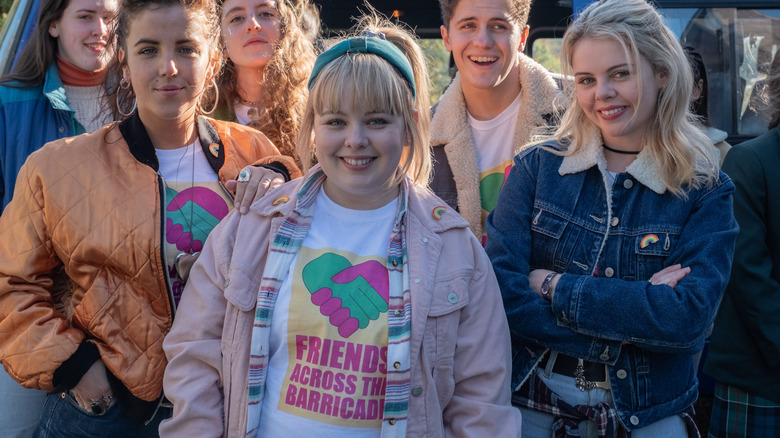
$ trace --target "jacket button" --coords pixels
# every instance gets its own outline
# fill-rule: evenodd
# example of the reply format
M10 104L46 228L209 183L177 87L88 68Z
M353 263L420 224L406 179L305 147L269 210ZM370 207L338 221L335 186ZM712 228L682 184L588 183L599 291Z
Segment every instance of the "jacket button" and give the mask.
M401 316L403 313L404 312L400 309L396 309L394 312L395 316Z
M604 275L607 277L613 277L614 273L614 271L611 267L607 267L604 271Z
M388 420L388 423L391 425L395 425L396 423L396 419L392 418Z
M451 304L455 304L458 302L458 298L457 294L453 293L450 293L447 298L448 300Z
M417 397L419 397L423 392L423 388L419 386L417 386L413 388L411 392L412 396Z
M618 225L619 221L620 220L616 217L613 217L611 221L611 225L612 227L616 227Z
M609 360L609 356L608 353L604 352L599 357L599 359L605 361Z
M226 289L228 287L230 283L230 279L228 277L225 281L225 285L224 285Z
M398 262L395 258L392 262L393 267L397 267L398 266Z
M422 242L425 243L429 242L428 241L428 238L422 238Z
M624 379L627 377L627 373L625 370L621 369L617 371L617 377L620 379Z
M640 421L638 417L636 416L631 416L630 419L631 424L635 426L639 424Z
M415 278L414 282L415 284L419 284L421 281L421 279L419 278Z
M624 188L629 189L631 189L633 186L633 181L630 179L626 179L623 184Z
M59 126L59 131L60 133L64 133L65 131L65 127L61 126L60 128Z
M401 365L402 364L398 361L394 362L393 366L396 370L400 369Z

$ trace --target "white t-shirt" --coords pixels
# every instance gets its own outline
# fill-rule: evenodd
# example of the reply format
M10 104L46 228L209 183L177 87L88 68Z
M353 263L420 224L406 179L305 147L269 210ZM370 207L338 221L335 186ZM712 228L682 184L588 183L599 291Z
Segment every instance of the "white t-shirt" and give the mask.
M386 385L389 285L387 266L387 250L398 203L397 199L382 208L366 211L352 210L339 206L321 190L317 196L312 225L292 265L294 267L282 283L272 317L270 341L270 360L258 436L279 437L313 436L347 438L380 436Z
M198 139L192 144L184 148L170 149L155 149L160 164L159 171L166 185L165 202L165 212L166 220L165 233L166 261L175 303L178 305L184 285L175 268L176 257L182 253L192 254L201 251L208 235L212 230L227 214L233 206L233 201L220 184L218 177L209 164L200 143Z
M513 146L513 140L521 103L521 94L503 111L491 120L481 121L474 118L469 114L468 119L477 156L480 182L480 192L482 208L482 227L483 231L482 244L486 242L484 227L487 216L495 207L499 192L512 166L514 153Z

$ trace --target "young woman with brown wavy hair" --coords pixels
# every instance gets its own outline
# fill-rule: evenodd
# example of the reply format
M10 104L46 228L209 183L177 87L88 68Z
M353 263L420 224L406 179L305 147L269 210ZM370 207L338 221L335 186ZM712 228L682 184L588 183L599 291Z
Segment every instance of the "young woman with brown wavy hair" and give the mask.
M303 23L304 16L317 12L309 0L226 0L220 2L220 11L222 42L227 61L219 78L219 105L213 117L251 126L261 131L286 155L295 156L294 147L307 96L306 82L315 60L315 52L311 36L318 34Z

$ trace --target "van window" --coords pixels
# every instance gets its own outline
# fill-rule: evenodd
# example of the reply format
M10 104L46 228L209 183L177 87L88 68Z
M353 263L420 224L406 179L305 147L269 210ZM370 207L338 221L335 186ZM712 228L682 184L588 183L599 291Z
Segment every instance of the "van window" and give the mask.
M710 119L713 125L739 136L755 136L766 130L768 122L761 117L762 109L761 89L765 86L767 75L780 43L780 9L701 8L691 14L680 34L680 41L697 49L706 63L709 85L709 105ZM685 10L666 9L663 14L670 16Z

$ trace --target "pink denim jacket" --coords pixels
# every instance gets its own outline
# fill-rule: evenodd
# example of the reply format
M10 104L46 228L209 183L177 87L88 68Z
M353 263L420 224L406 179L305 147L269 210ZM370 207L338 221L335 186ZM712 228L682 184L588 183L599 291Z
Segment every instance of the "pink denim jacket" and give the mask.
M520 434L520 412L510 405L510 378L511 366L509 332L498 286L488 258L462 218L449 208L440 216L433 212L446 204L426 189L412 185L407 212L407 237L412 303L411 356L411 383L407 436L516 437ZM250 344L257 293L271 238L294 207L296 194L303 178L284 185L254 204L247 215L230 214L214 229L199 260L193 268L171 331L164 341L164 348L169 361L164 380L164 392L174 405L174 416L159 426L162 437L218 436L241 437L245 436L247 416L247 384Z

